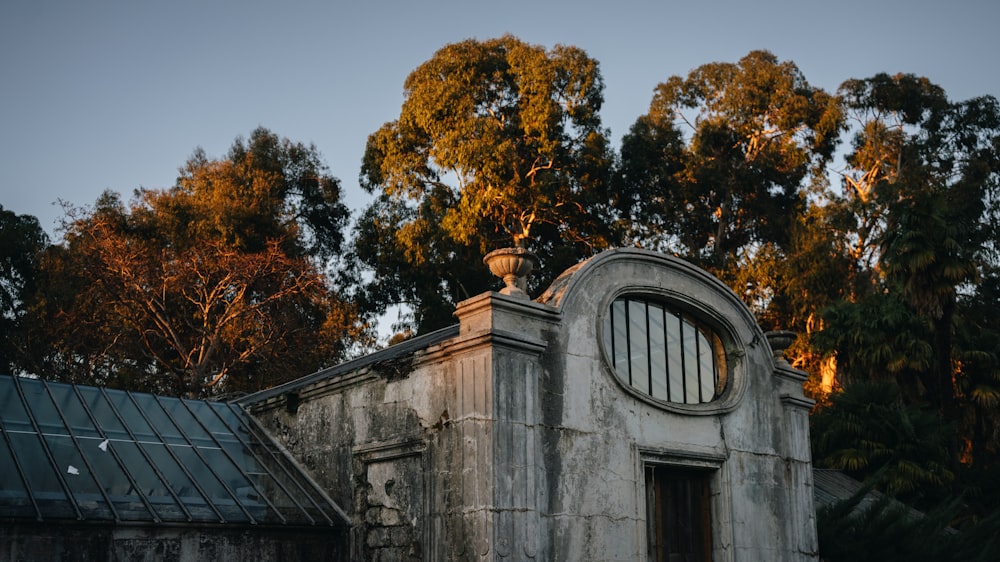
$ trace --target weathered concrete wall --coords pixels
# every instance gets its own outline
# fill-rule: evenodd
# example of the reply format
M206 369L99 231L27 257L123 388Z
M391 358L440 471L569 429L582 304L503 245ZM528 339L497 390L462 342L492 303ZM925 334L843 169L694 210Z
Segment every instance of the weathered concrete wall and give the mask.
M346 561L349 553L345 551L346 537L331 529L315 532L290 531L267 529L237 529L213 526L203 528L189 527L135 527L66 523L57 525L48 524L0 524L0 562L35 562L40 561L97 562L242 562L250 560L295 561Z
M569 271L536 303L490 293L462 302L455 313L461 324L458 336L420 352L409 361L384 364L301 389L296 408L284 408L277 398L253 407L254 413L350 514L353 523L352 560L380 561L503 560L633 561L646 559L645 463L700 469L710 477L713 552L715 561L812 560L816 549L808 444L807 409L799 373L775 361L763 334L735 295L704 272L681 261L647 252L625 250L601 255ZM708 321L723 337L732 382L718 402L695 405L665 404L640 395L616 379L602 347L603 317L615 297L631 292L667 300Z
M518 552L532 559L548 559L540 549L541 527L538 523L545 494L542 481L541 442L537 437L538 383L541 371L538 355L545 347L542 330L552 324L553 312L546 307L487 294L464 304L461 334L457 338L422 352L409 362L375 366L301 393L292 412L278 399L253 407L254 414L312 474L339 505L350 506L353 525L353 559L371 561L434 560L476 560ZM536 318L535 335L527 334L521 324L502 324L512 318L520 323L525 315Z
M255 412L272 433L313 476L337 504L344 507L352 519L352 560L424 560L422 553L427 525L426 500L428 491L426 442L434 431L435 422L421 420L410 403L414 399L394 396L400 380L407 381L412 376L407 365L391 365L344 377L336 385L323 387L323 392L299 395L297 408L290 411L277 402Z
M561 329L548 346L542 392L546 449L554 452L547 455L546 472L551 504L547 515L551 549L567 560L645 560L646 552L643 464L649 462L705 469L711 476L714 560L812 560L816 550L808 445L807 407L798 373L786 365L780 370L764 337L747 309L729 290L701 270L666 256L633 250L599 255L558 281L541 300L561 311ZM731 376L730 388L717 402L695 405L669 405L638 395L617 379L602 346L603 317L615 297L625 294L641 294L668 301L711 323L724 339ZM612 540L608 537L626 537L630 540Z

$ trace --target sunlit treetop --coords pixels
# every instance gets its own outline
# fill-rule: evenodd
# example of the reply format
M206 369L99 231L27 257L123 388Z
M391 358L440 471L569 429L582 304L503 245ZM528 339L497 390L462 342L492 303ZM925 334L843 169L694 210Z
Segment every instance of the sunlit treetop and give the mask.
M394 198L415 201L437 198L447 207L442 222L447 234L460 243L480 242L480 234L499 233L519 245L532 236L531 227L542 223L568 225L570 237L585 238L587 234L575 228L586 199L582 178L606 165L606 139L599 120L603 86L597 63L576 47L557 46L549 50L507 36L487 41L470 40L448 45L411 73L405 82L406 99L397 120L386 124L369 137L362 170L362 183L369 191L380 190Z
M648 114L640 117L623 140L619 207L636 221L637 230L633 235L639 242L694 258L715 269L732 262L749 247L769 243L788 244L791 217L797 214L807 180L825 173L824 166L830 161L844 121L838 98L810 85L793 62L780 60L768 51L753 51L737 62L719 62L702 65L685 76L673 76L657 86Z
M208 239L246 251L258 251L274 240L281 240L285 250L295 255L306 255L324 258L336 255L341 249L348 211L341 200L342 194L339 181L331 175L315 147L293 142L259 127L251 133L249 139L237 138L225 159L212 160L199 148L182 168L175 187L165 191L147 191L140 194L162 230L177 238L175 242Z

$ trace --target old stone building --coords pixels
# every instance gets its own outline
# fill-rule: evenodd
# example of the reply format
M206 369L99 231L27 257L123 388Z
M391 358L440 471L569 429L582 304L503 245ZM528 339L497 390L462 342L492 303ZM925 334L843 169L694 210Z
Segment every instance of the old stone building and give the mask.
M743 303L715 278L685 262L648 251L625 249L601 254L565 272L538 300L530 301L511 284L506 293L486 293L458 304L458 325L240 400L350 515L352 560L505 560L631 561L640 560L786 561L815 559L816 541L807 415L811 402L802 395L803 375L780 358L783 334L764 335Z
M531 561L795 561L816 559L815 515L804 377L780 357L789 335L762 333L742 301L715 278L681 260L647 251L624 249L603 253L568 270L538 299L529 301L514 273L503 291L483 294L458 304L455 325L226 405L3 377L0 385L0 560L174 560ZM501 257L515 266L520 255Z

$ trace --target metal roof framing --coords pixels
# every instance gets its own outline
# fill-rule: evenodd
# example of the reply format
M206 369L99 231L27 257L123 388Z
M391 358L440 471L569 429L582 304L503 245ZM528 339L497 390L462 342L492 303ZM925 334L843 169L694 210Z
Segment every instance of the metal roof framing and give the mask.
M23 519L161 523L227 523L286 526L348 526L344 512L320 489L246 411L234 404L183 399L51 382L30 378L0 375L0 520Z

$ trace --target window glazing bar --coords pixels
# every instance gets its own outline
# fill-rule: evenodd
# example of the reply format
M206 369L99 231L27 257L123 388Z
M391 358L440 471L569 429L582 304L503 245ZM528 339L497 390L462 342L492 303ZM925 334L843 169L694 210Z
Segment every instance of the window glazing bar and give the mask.
M23 467L17 456L13 443L4 427L2 417L0 417L0 432L3 436L4 441L9 450L19 477L24 487L25 493L31 503L36 515L36 521L41 522L43 521L42 513L35 499ZM17 377L12 375L12 379Z
M108 453L110 453L121 470L128 480L130 485L136 492L146 509L150 514L154 522L159 523L161 519L124 463L120 457L116 448L112 446L108 448ZM72 384L71 388L77 400L79 401L94 427L102 439L110 441L101 424L99 423L76 386ZM114 503L109 500L109 505ZM98 474L94 473L96 478Z
M239 463L234 459L230 453L192 410L184 399L179 399L181 404L213 442L226 457L234 467L236 467L260 498L264 500L271 510L275 512L281 519L283 524L287 522L257 485L242 469ZM234 498L237 503L250 519L252 524L258 523L236 493L224 482L222 477L216 473L216 475L223 483L226 489ZM186 432L182 432L185 439L194 447L194 443L190 441L189 437ZM157 402L166 413L166 408L161 404L159 396L154 396ZM206 460L206 464L213 473L215 473L215 469Z
M265 449L277 460L279 465L288 477L302 493L327 520L332 526L335 522L326 511L328 510L313 498L315 494L327 501L327 506L333 507L343 521L351 520L328 495L324 490L307 477L304 469L295 466L294 458L287 452L283 455L273 452L272 447L277 448L279 452L283 451L281 445L270 439L269 435L256 418L243 410L237 405L230 403L226 405L248 423L248 427L265 445ZM288 469L289 464L296 468L298 472ZM311 490L303 488L303 479Z
M230 496L239 508L249 520L251 524L258 524L256 518L252 515L236 493L212 465L196 445L191 440L188 433L178 428L180 435L195 454L202 462ZM152 395L154 400L164 415L173 423L171 416L161 402L161 397L157 395ZM184 399L178 399L183 405ZM231 462L233 460L227 455ZM217 442L213 437L213 441Z
M703 389L702 379L703 375L701 367L702 367L700 344L701 342L701 330L696 325L692 325L695 331L694 343L695 347L696 367L696 374L698 390L698 400L700 404L705 402L702 389Z
M606 336L606 340L610 341L611 357L610 358L613 369L617 370L617 360L615 330L616 325L615 318L615 305L617 301L613 301L608 312L608 319L610 336Z
M649 301L642 302L644 306L645 338L645 348L647 363L647 372L648 392L651 397L653 394L653 377L652 350L650 327L650 312Z
M98 475L90 461L88 455L84 453L79 440L72 428L69 421L66 417L47 382L41 378L41 383L47 394L54 406L56 412L63 424L71 441L76 449L76 451L91 476L94 480L101 495L108 507L116 523L120 522L121 518L116 508L108 495L106 490L101 481L97 480ZM73 396L76 397L75 391Z
M169 480L163 473L147 452L140 444L139 440L121 413L107 395L104 387L98 387L106 404L116 417L122 426L135 444L139 453L153 470L156 475L163 484L165 489L169 492L186 517L189 523L194 520L192 515L171 485ZM179 461L174 459L194 484L210 506L211 502ZM221 521L221 515L216 512L219 516ZM140 495L143 495L140 490Z
M666 394L666 400L671 402L670 365L670 355L669 336L667 322L667 310L665 306L660 307L660 308L664 350L664 371Z
M331 525L336 524L325 507L315 499L315 495L319 495L331 505L337 505L325 493L325 492L306 478L304 469L294 466L294 461L290 459L290 455L271 439L268 434L254 417L236 405L229 403L228 406L246 426L249 433L259 440L262 446L288 481L294 485L301 497L305 498L327 521ZM307 507L303 505L295 498L296 494L288 494L292 499L315 525L315 519L309 515ZM309 489L302 486L305 479ZM293 465L293 469L289 469L289 463ZM346 514L340 513L346 519Z
M682 398L680 402L687 403L687 387L689 375L686 358L687 354L685 347L685 321L682 314L676 314L679 327L678 333L681 364L681 368Z
M711 355L713 382L712 386L713 390L713 400L720 394L719 389L720 368L718 364L718 358L716 350L719 345L714 339L717 337L713 331L712 335L713 339L712 343L713 347Z
M628 382L630 386L634 386L632 372L632 347L631 336L630 301L627 299L623 299L624 303L625 321L625 335L626 353L628 369Z
M16 390L24 408L27 414L28 419L37 435L47 459L55 473L56 477L76 515L78 520L84 520L82 512L75 496L69 487L62 473L62 471L56 462L53 454L35 418L19 381L18 377L14 377ZM28 487L29 493L31 493L30 487Z
M261 468L266 471L268 475L288 498L293 502L298 509L309 521L312 526L316 524L315 519L308 514L305 509L288 490L283 483L279 480L268 466L255 451L251 444L242 438L239 433L239 428L232 427L218 412L211 404L208 408L213 414L232 434L242 446L246 449ZM283 524L287 524L287 520L271 502L262 494L268 504L281 518ZM237 420L242 421L243 416L236 416ZM249 435L249 428L247 432Z
M131 392L124 392L134 407L163 445L165 450L196 488L205 500L207 505L216 515L221 523L227 522L224 516L219 510L210 497L195 477L191 473L179 457L178 457L162 434L156 427L135 399ZM170 483L168 479L165 482L169 489ZM204 464L204 459L199 456ZM138 438L135 442L139 443Z

